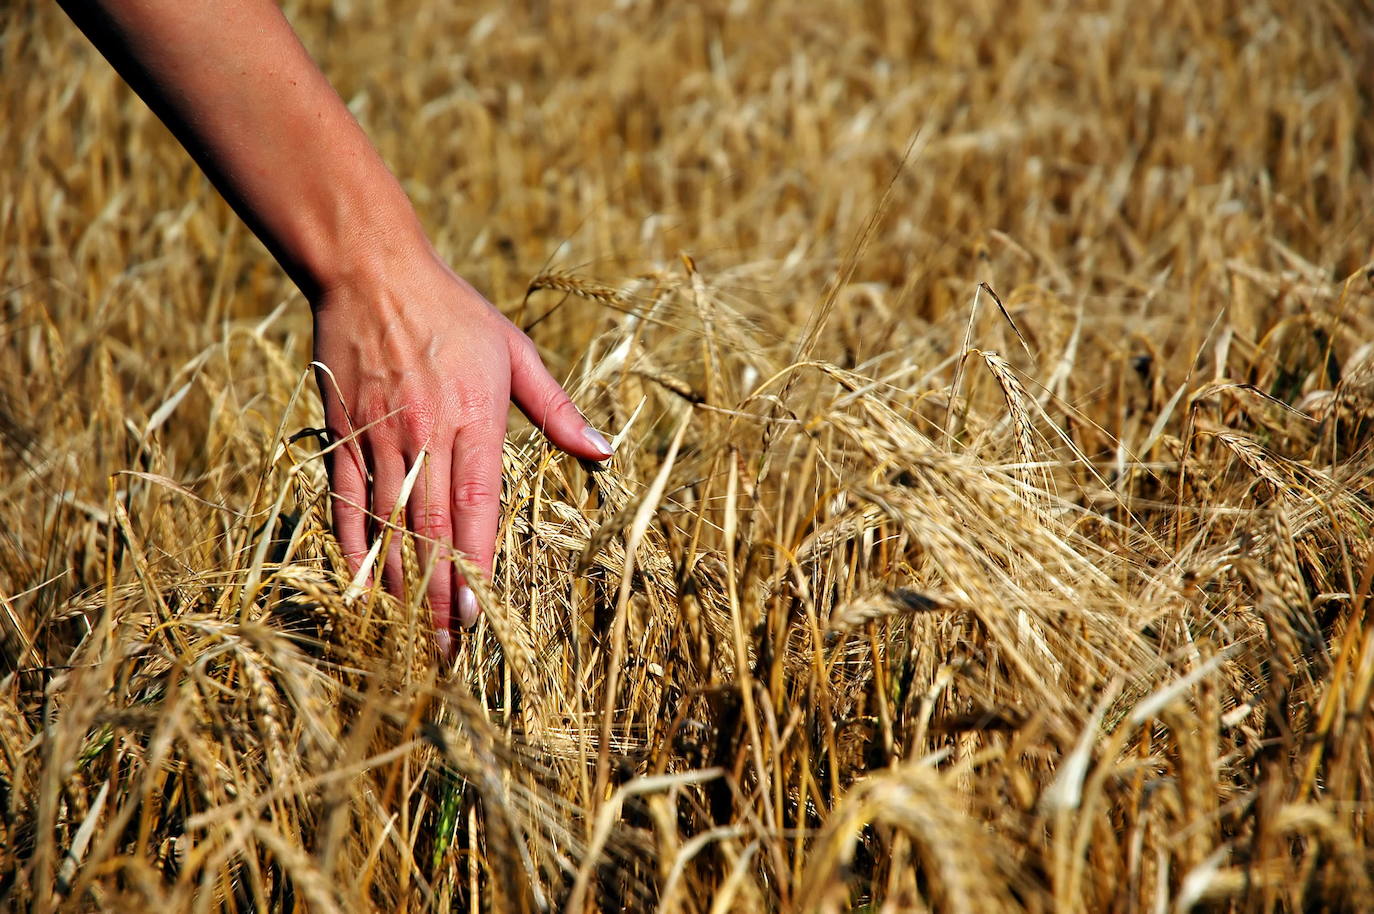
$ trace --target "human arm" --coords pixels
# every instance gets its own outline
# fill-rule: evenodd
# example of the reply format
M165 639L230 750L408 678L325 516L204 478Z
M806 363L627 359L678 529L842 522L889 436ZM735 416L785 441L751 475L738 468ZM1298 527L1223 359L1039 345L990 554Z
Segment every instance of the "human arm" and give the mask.
M62 7L170 128L304 293L314 313L316 361L329 369L318 374L328 428L337 439L358 433L329 456L336 533L355 568L381 518L389 517L409 468L428 459L404 514L424 562L444 558L451 545L489 573L499 512L501 453L508 403L513 400L555 445L581 458L600 460L610 455L605 439L592 430L541 362L532 343L436 255L400 186L271 0L61 0ZM437 562L428 590L437 631L474 620L477 606L445 560ZM402 586L399 548L386 557L384 581L395 592Z

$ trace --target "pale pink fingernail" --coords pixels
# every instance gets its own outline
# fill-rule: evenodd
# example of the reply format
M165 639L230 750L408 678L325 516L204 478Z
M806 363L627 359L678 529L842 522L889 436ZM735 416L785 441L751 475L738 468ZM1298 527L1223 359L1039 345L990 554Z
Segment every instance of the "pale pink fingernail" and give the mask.
M474 594L468 586L464 585L459 588L458 598L456 605L458 620L464 627L470 628L476 624L479 608Z
M608 440L599 432L589 426L584 429L584 438L600 453L609 458L613 453L613 449Z
M435 639L441 660L447 660L451 658L452 654L452 638L450 632L445 629L440 629L435 632Z

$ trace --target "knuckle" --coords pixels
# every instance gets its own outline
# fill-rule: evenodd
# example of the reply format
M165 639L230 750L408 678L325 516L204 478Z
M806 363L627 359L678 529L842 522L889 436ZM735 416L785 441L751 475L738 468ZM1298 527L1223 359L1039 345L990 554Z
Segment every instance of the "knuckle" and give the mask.
M538 413L530 418L536 421L542 426L569 418L581 419L580 414L571 400L563 390L555 385L543 393L538 406Z
M557 388L548 398L550 402L549 409L551 417L559 419L571 418L581 421L582 417L580 412L565 392Z
M460 426L469 426L487 421L503 407L494 391L478 385L466 385L453 392L453 408L458 417Z
M440 411L435 404L433 391L402 389L391 395L377 398L355 418L357 429L356 435L364 435L372 447L401 450L411 446L426 446L434 435L441 430Z
M467 479L454 484L452 494L453 506L462 512L485 508L499 501L500 493L500 485L484 479Z
M393 416L377 421L366 430L366 446L374 456L379 452L400 451L404 444L406 434L398 416Z
M451 510L447 505L440 503L428 503L415 507L413 515L413 521L415 528L415 532L428 535L438 532L446 532L450 529L452 516Z
M428 446L439 429L440 424L434 410L428 406L413 402L398 418L400 426L398 431L405 443L410 443L416 446Z

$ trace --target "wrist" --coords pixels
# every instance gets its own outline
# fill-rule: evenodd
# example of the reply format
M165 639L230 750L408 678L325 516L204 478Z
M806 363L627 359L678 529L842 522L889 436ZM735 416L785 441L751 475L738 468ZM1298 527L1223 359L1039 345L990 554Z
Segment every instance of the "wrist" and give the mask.
M417 261L432 259L433 253L416 214L397 186L395 194L379 200L376 195L351 193L324 208L325 215L314 219L300 229L300 239L292 246L294 253L292 274L315 309L334 292L349 288L362 288L386 282L386 277L413 269Z

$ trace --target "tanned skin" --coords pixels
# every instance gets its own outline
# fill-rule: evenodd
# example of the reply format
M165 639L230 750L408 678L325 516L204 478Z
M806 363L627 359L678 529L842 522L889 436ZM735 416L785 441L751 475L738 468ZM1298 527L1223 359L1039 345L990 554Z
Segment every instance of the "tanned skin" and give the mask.
M397 500L408 471L418 460L426 461L405 510L405 523L415 534L421 563L438 560L427 591L440 647L449 651L451 626L474 624L479 608L446 556L455 548L489 575L500 509L501 459L508 404L513 401L556 447L583 459L604 460L612 452L604 437L592 429L543 365L531 341L436 254L403 190L275 5L267 0L61 0L61 6L178 138L303 292L314 315L314 359L329 432L347 443L331 452L329 468L336 534L355 571ZM399 546L385 558L383 584L398 594L402 576Z

